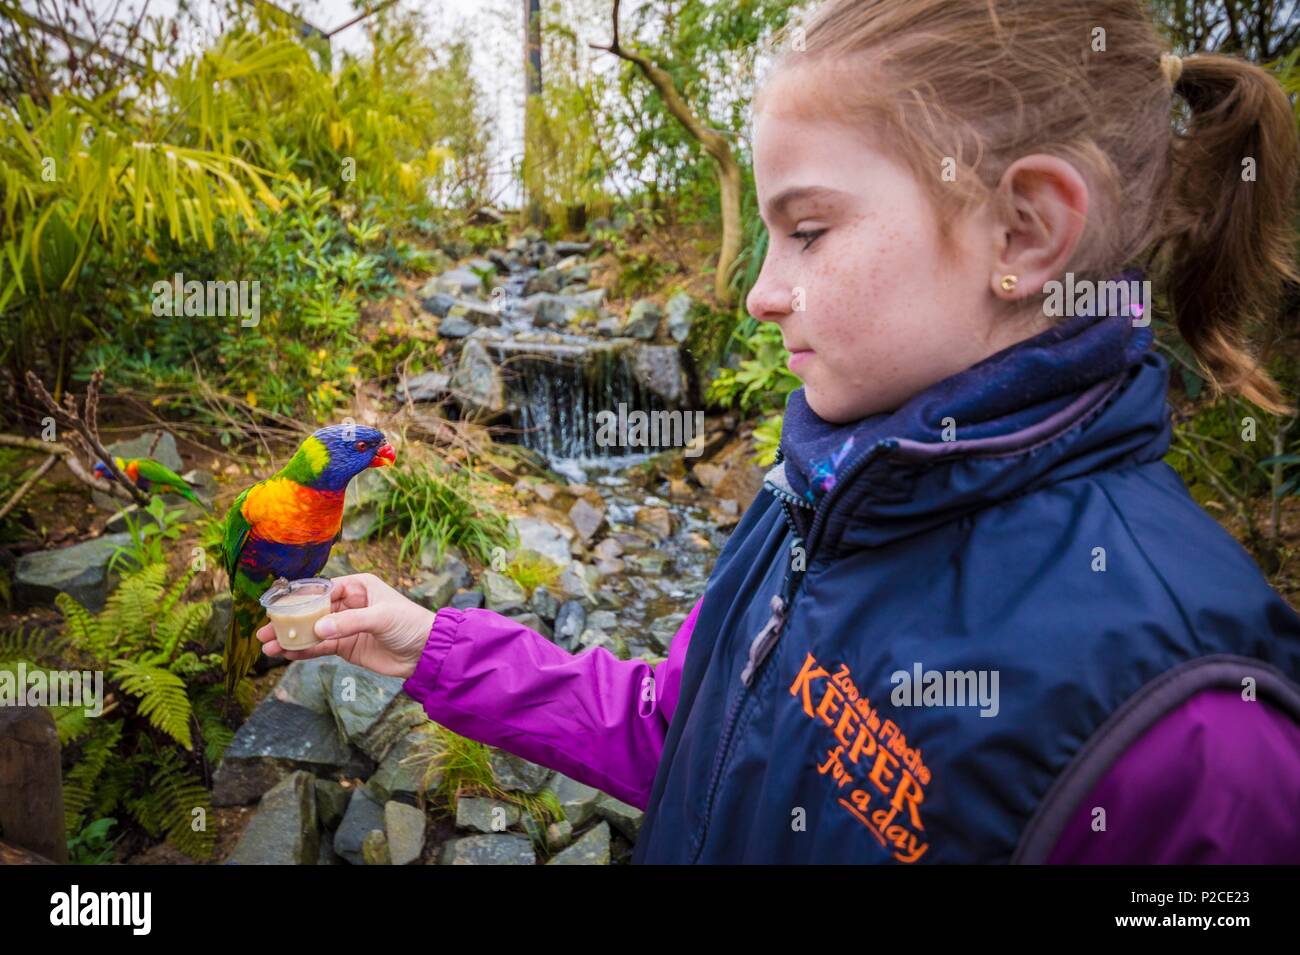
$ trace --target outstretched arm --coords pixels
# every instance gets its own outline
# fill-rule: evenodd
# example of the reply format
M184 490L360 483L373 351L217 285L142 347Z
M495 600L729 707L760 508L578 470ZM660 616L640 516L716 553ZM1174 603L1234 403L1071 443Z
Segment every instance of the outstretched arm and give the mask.
M644 810L646 806L677 697L686 648L700 608L698 601L675 635L668 658L655 666L640 660L621 660L601 646L574 655L514 620L489 610L440 608L414 672L404 685L406 693L421 703L430 719L456 732L556 770Z

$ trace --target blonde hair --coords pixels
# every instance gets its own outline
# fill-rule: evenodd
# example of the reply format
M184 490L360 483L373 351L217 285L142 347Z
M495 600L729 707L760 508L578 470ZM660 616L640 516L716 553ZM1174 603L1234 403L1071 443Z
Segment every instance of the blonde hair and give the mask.
M885 147L914 171L938 210L942 241L951 241L951 225L978 203L1003 201L995 187L1012 161L1030 153L1047 153L1071 162L1090 185L1090 214L1069 269L1079 276L1102 278L1138 262L1166 292L1179 332L1201 362L1215 394L1236 393L1275 414L1294 412L1252 351L1247 329L1275 318L1284 282L1300 282L1294 261L1294 213L1298 144L1290 103L1280 84L1266 71L1240 58L1210 54L1188 56L1174 69L1140 0L831 0L812 11L810 22L784 30L771 70L812 69L829 81L804 86L806 113L877 127ZM1178 125L1170 120L1175 94L1191 111ZM939 175L945 163L956 170L955 178ZM755 113L763 108L762 88L754 102Z

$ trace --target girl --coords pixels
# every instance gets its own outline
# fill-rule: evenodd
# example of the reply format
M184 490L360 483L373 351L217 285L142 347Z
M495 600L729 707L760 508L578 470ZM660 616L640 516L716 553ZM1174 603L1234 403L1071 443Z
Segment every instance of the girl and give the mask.
M1283 282L1298 280L1290 260L1297 145L1288 99L1266 71L1225 55L1167 56L1137 0L831 0L776 62L754 105L754 173L771 246L746 306L757 319L778 323L803 387L789 399L778 463L722 551L705 590L659 665L619 660L601 647L576 656L489 610L422 610L369 574L345 578L336 611L316 625L326 643L291 659L334 653L405 681L434 721L567 774L645 810L634 862L1300 862L1300 618L1273 590L1241 546L1197 505L1164 459L1171 441L1167 363L1152 348L1148 295L1114 293L1144 288L1146 269L1162 284L1182 335L1220 387L1273 413L1290 411L1244 343L1246 322L1271 314ZM1191 111L1180 129L1170 119L1179 100ZM259 632L268 653L280 653L269 626Z

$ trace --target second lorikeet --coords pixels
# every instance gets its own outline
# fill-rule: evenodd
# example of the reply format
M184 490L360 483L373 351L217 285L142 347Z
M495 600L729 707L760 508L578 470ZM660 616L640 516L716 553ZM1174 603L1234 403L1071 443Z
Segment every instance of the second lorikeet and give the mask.
M175 493L207 510L207 506L200 501L186 480L159 462L149 458L136 458L125 460L120 457L115 457L114 462L120 472L137 487L146 493ZM109 481L115 480L111 471L103 461L97 461L93 471L96 476Z
M396 453L380 430L354 424L325 426L306 439L285 466L273 476L244 490L234 502L226 518L223 540L223 561L228 574L233 603L224 659L227 695L232 695L239 681L251 670L261 649L254 632L266 619L259 599L278 577L294 580L319 575L341 530L346 487L352 478L367 468L391 465Z

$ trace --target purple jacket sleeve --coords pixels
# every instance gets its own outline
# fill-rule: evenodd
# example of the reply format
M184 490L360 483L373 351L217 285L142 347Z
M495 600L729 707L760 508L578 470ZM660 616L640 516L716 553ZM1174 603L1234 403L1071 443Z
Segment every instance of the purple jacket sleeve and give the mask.
M1225 689L1203 690L1155 723L1119 757L1075 811L1047 861L1051 863L1083 864L1094 863L1125 864L1300 863L1300 725L1276 708L1264 702L1244 702L1237 690ZM1094 808L1105 808L1106 831L1092 829Z
M698 601L673 638L667 659L655 666L640 660L621 660L601 646L573 655L534 631L498 613L482 609L440 608L416 669L404 685L405 692L420 703L430 719L463 736L480 741L563 773L641 809L646 807L680 685L682 663L700 606Z

